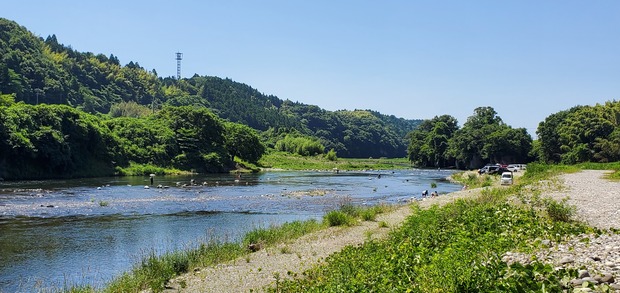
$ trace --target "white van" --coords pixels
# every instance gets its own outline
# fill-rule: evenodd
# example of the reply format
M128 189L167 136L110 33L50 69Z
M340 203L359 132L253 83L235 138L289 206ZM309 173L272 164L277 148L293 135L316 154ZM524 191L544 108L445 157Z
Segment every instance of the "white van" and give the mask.
M511 164L507 166L507 169L512 172L516 172L524 170L526 170L527 166L526 164Z
M501 176L500 181L501 185L512 185L513 183L513 176L512 172L503 172Z

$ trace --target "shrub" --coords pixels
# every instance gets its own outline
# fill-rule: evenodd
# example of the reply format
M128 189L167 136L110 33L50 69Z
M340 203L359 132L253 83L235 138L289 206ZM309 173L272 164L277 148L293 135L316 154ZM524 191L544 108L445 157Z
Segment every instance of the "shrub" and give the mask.
M332 227L333 226L349 226L353 224L355 220L352 216L342 211L336 210L328 212L324 217L325 222L326 221L328 226Z
M548 198L544 201L545 209L547 214L551 219L555 221L566 222L570 222L576 211L576 207L568 205L567 202L568 198L564 198L561 202Z
M337 160L336 151L332 148L325 156L326 159L330 161L335 161Z

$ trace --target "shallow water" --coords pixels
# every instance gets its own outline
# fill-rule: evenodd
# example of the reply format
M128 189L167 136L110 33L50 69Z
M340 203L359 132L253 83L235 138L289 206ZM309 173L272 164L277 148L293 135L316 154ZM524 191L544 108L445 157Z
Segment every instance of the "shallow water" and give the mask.
M403 202L419 196L424 189L445 193L458 190L460 186L444 181L451 171L429 170L398 170L394 171L346 172L272 172L242 175L241 179L229 174L155 177L152 187L148 177L98 178L71 180L0 182L0 292L29 291L83 284L101 286L114 277L128 270L146 254L188 248L208 240L236 241L247 231L260 227L265 227L295 220L320 219L326 211L335 209L344 203L367 205ZM436 182L437 188L430 190L431 182Z

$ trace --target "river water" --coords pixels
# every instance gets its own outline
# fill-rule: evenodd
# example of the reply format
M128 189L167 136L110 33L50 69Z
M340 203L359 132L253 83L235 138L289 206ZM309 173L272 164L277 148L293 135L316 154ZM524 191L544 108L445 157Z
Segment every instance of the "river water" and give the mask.
M420 197L423 190L445 193L458 190L461 186L444 181L451 171L411 169L407 170L344 172L313 172L285 171L243 175L239 177L229 174L155 177L152 186L148 177L119 177L40 181L0 182L0 292L24 292L63 288L73 285L92 285L99 288L121 273L129 270L147 254L190 248L207 241L236 241L249 230L297 220L320 219L326 211L336 209L344 203L359 205L394 204ZM431 189L433 181L438 185Z

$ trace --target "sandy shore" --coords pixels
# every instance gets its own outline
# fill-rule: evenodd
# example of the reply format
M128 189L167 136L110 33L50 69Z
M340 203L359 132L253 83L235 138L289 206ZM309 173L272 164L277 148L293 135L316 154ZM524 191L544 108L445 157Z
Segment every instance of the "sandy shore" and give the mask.
M262 288L274 284L277 278L286 278L290 276L299 275L304 271L321 262L329 255L340 250L349 245L358 245L369 239L385 238L390 230L402 223L411 213L411 207L407 204L391 212L379 215L376 222L361 222L355 227L334 227L304 236L292 242L265 249L251 254L246 258L208 268L204 268L178 277L170 282L168 292L250 292L262 292ZM620 229L620 183L602 179L603 171L584 171L579 173L562 175L560 179L566 187L563 191L551 192L549 196L559 199L569 196L569 203L578 206L578 217L592 225L604 228L615 227ZM458 198L480 195L480 189L472 189L426 199L418 202L421 207L428 207L434 204L444 204ZM388 223L388 228L379 227L380 220Z

